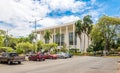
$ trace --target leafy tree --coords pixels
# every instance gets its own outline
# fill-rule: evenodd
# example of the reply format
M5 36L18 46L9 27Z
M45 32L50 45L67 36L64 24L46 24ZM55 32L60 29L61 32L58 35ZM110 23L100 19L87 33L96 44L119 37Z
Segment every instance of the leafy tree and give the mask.
M55 43L51 43L47 44L42 44L42 47L45 51L50 52L51 50L55 50L57 46L57 44Z
M15 50L10 47L0 47L0 52L14 52Z
M84 48L83 46L84 52L86 52L85 47L85 33L88 37L89 38L89 35L92 29L92 25L93 21L91 20L91 16L89 15L87 15L83 17L83 20L78 20L75 24L76 29L75 30L76 34L78 34L80 41L81 44L81 36L83 32L84 34ZM89 41L88 39L88 44L89 42Z
M93 21L91 20L91 16L90 15L86 15L85 17L84 15L82 27L83 28L84 38L84 52L86 52L85 47L85 33L88 37L89 39L89 35L92 29L92 25ZM89 40L88 39L88 41L89 41Z
M39 40L37 43L37 51L41 51L42 49L42 47L43 41Z
M60 44L60 35L61 35L58 31L56 34L56 41L55 41L59 46Z
M119 23L120 25L120 18L111 17L107 16L104 16L100 18L98 22L95 26L95 28L94 26L91 34L92 38L92 43L98 43L102 45L100 46L104 46L104 55L106 55L106 51L108 51L109 52L112 46L112 42L116 40L118 36L116 35L119 33L120 33L119 31L118 33L120 27ZM102 43L99 43L100 42Z
M4 46L3 45L3 40L4 40L3 36L0 36L0 47Z
M46 29L44 37L45 39L45 43L49 43L49 41L52 36L51 37L51 33L48 29L47 31Z
M6 35L6 31L0 29L0 36L5 36Z
M32 43L35 38L36 40L37 35L34 34L36 33L31 33L31 35L30 33L28 37L30 42Z
M35 49L34 49L32 44L28 42L24 42L22 43L18 43L16 46L18 54L20 50L21 53L21 51L25 53L25 54L31 51L35 51Z
M82 41L81 39L81 36L83 31L82 22L82 20L78 20L75 24L75 32L78 36L80 40L80 45ZM80 50L82 48L81 46Z

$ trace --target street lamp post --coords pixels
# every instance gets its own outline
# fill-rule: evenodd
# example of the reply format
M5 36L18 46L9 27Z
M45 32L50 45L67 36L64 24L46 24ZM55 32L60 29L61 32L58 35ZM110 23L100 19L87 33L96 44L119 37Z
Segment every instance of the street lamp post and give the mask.
M5 42L5 46L8 47L8 28L6 32L6 36L5 39L6 37Z
M34 21L30 21L31 24L32 22L35 26L35 30L34 33L35 39L34 37L33 41L35 44L35 53L37 49L37 27L36 29L37 25L37 21L43 20L41 19L37 20L36 17Z

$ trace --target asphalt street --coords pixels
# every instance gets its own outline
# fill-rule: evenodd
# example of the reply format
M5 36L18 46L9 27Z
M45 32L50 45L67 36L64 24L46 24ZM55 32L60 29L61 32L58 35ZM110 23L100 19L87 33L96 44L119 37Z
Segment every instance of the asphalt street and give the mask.
M15 64L11 65L4 64L0 64L0 73L119 73L120 65L117 61L119 61L120 59L120 58L116 58L104 57L93 57L85 56L81 56L79 57L75 57L67 59L63 59L51 60L47 60L43 62L42 61L38 62L34 61L26 61L24 62L20 65Z

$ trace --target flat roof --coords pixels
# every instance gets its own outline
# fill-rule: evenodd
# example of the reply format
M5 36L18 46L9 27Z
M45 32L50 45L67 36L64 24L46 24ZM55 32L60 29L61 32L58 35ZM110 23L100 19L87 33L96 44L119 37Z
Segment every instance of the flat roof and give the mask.
M47 30L51 29L61 27L70 25L75 24L76 21L74 21L72 22L66 23L53 26L49 27L44 27L36 30L38 31L36 32L41 31Z

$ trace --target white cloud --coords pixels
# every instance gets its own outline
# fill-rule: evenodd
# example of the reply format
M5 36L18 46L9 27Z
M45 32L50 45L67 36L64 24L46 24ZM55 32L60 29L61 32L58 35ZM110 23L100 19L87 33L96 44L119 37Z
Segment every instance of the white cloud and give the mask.
M83 10L83 9L86 5L86 3L81 1L69 0L42 0L43 3L49 5L49 6L51 9L52 10L58 10L59 8L60 11L64 11L71 10L72 12L76 12L82 10Z
M69 0L41 0L39 3L38 1L34 2L33 0L0 0L0 21L4 21L4 22L12 24L15 27L13 28L9 27L11 26L5 26L8 24L4 25L6 24L0 24L0 29L10 29L9 33L15 36L25 36L29 34L33 29L34 31L34 28L30 26L33 26L34 24L28 22L30 21L34 21L35 17L37 19L45 18L44 19L36 23L40 24L45 27L51 26L63 23L65 23L77 20L83 15L77 16L73 15L65 16L65 15L59 18L56 18L46 17L49 12L50 14L50 12L59 10L64 12L65 11L69 10L70 11L73 13L80 12L78 13L83 12L84 12L84 10L93 8L88 6L87 6L86 2L84 2L80 0L81 1ZM92 12L92 10L87 13L88 14L90 14L94 16L98 16L100 14L96 11ZM93 4L97 1L95 0L91 0L92 4Z

